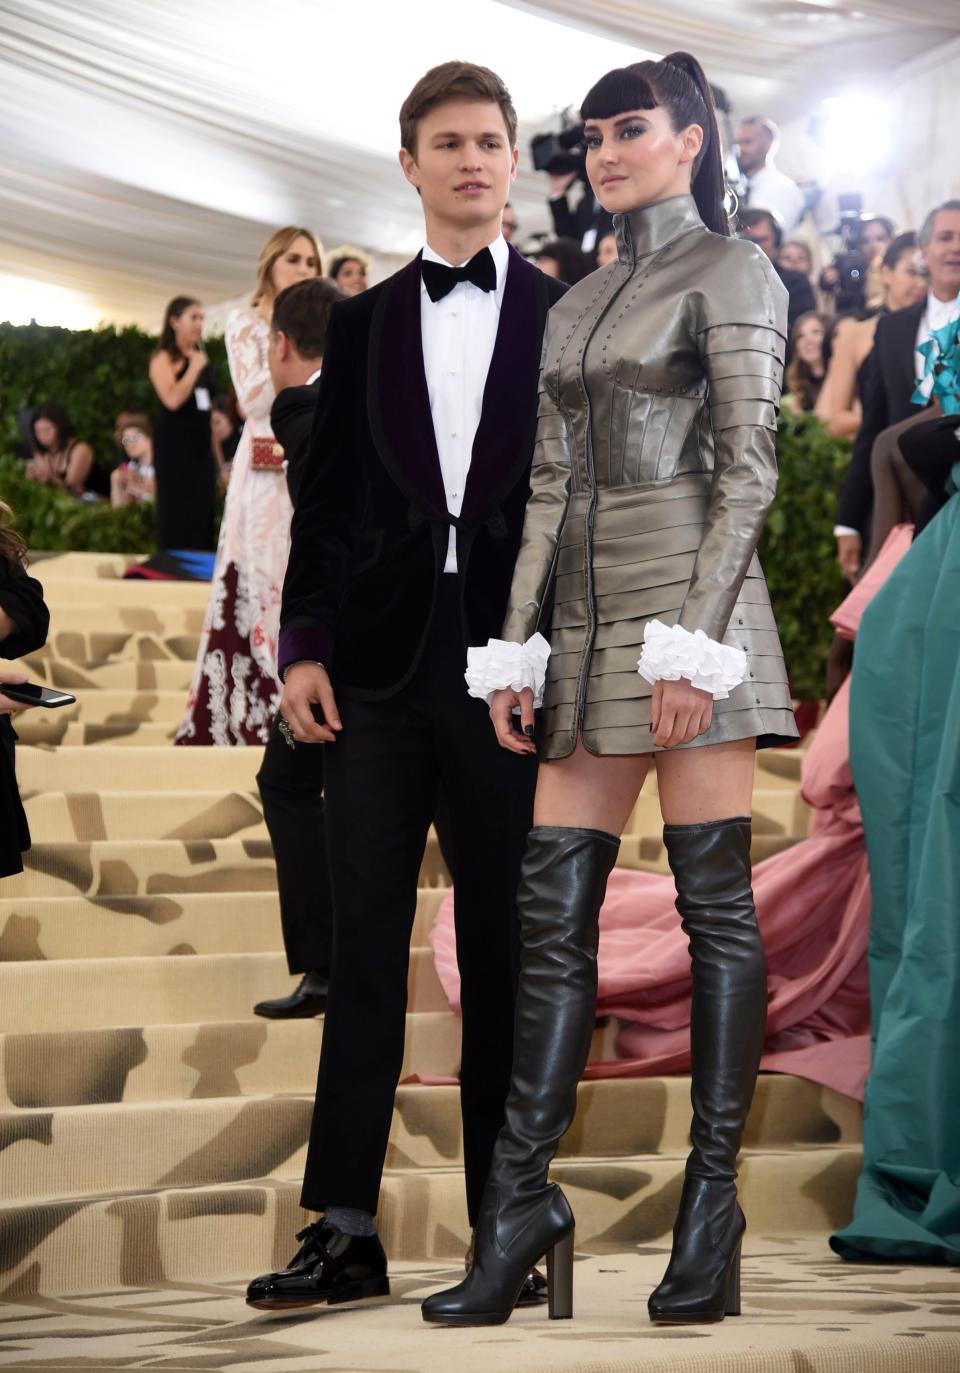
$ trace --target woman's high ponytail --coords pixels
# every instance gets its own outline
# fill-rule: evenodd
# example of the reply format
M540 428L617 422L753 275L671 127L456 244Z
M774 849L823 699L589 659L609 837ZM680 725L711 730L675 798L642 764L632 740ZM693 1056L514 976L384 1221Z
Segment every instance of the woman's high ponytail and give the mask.
M719 234L728 235L730 231L724 206L725 190L720 133L710 85L700 64L691 54L680 51L658 61L644 61L609 72L595 84L580 107L583 120L612 118L626 111L661 106L667 110L673 129L678 132L694 123L704 128L704 143L693 166L691 190L701 217L707 228Z
M706 112L706 121L698 120L688 121L702 123L704 128L704 143L694 167L691 189L701 217L708 228L719 234L729 235L729 223L725 209L725 184L720 131L712 91L702 67L695 57L683 50L664 57L664 62L679 68L688 75L696 87Z

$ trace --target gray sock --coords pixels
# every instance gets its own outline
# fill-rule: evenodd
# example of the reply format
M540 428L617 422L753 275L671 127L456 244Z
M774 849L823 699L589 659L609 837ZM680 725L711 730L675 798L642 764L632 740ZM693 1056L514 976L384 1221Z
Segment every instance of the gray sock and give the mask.
M332 1206L326 1206L324 1213L324 1221L338 1228L344 1234L357 1237L369 1237L377 1234L375 1218L369 1213L360 1209Z

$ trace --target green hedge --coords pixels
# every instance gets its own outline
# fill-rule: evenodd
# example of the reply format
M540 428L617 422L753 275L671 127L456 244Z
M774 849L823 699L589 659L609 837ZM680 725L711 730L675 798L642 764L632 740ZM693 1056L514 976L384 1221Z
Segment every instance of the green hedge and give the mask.
M844 597L844 580L838 565L833 531L839 490L849 458L849 443L831 438L824 427L813 417L781 415L778 440L779 482L777 497L766 524L759 548L795 698L818 699L823 697L826 659L834 635L828 617Z
M92 443L98 467L108 470L115 466L119 457L113 437L115 418L121 410L140 410L155 418L158 412L158 401L146 373L157 339L132 326L120 329L110 326L81 331L31 324L23 327L0 322L0 452L13 452L20 439L17 411L47 402L59 403L71 417L77 437ZM211 336L204 345L215 368L220 386L226 388L229 377L223 338Z

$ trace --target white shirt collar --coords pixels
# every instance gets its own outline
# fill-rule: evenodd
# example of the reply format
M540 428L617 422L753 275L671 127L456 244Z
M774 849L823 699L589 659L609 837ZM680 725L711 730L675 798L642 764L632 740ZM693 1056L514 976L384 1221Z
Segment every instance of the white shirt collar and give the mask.
M497 274L497 284L496 293L498 298L502 296L509 259L509 248L501 232L489 246L489 250L493 258ZM426 243L422 250L422 256L424 260L435 262L447 266L463 266L467 263L455 264L449 263Z
M320 377L322 368L318 368L306 379L305 385L311 385Z
M958 309L958 298L954 297L946 301L940 300L929 293L927 298L926 311L926 319L933 329L951 321Z

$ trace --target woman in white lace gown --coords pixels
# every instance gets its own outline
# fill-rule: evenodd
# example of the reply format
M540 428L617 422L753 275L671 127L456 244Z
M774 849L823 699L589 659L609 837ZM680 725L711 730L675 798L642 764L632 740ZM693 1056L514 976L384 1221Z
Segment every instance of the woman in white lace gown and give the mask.
M257 469L253 464L255 440L271 440L270 415L274 394L268 366L269 325L275 298L286 287L322 272L320 247L313 233L301 227L284 227L273 234L260 253L256 288L250 305L233 310L227 321L226 340L230 370L245 425L233 464L219 540L210 598L185 714L176 737L176 744L255 745L266 743L280 697L276 655L282 585L288 556L292 507L283 470Z

